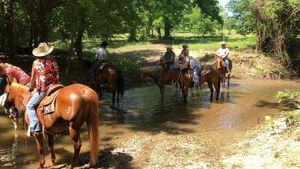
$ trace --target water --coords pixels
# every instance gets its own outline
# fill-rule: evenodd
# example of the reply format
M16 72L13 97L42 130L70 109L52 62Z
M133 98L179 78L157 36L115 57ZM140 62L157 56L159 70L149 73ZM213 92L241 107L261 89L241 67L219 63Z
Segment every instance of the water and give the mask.
M194 90L189 93L187 105L183 103L178 91L175 87L166 87L165 96L165 103L161 106L159 90L157 86L152 86L132 89L126 91L119 107L123 111L119 112L110 108L110 94L105 94L100 104L101 110L99 129L101 136L101 149L112 144L116 138L129 136L133 133L138 134L143 132L152 133L166 132L172 134L199 133L208 134L212 131L217 131L229 133L239 132L243 132L250 128L254 127L258 124L264 122L264 116L269 115L273 116L280 112L280 107L275 100L274 96L278 90L299 90L299 80L288 80L284 81L280 80L273 81L263 80L233 80L229 89L225 88L221 90L221 97L220 101L209 103L209 98L210 94L207 88L200 91ZM1 113L0 120L0 131L1 135L0 144L0 164L1 168L28 168L37 167L38 163L38 155L33 138L26 138L24 129L21 122L18 129L15 132L12 121L5 115ZM73 151L72 144L68 135L63 135L55 139L55 148L57 156L57 164L64 164L71 161ZM88 153L87 131L83 128L82 133L83 146L82 149L82 154L79 158L80 163L88 162ZM50 161L49 155L46 158L47 166Z

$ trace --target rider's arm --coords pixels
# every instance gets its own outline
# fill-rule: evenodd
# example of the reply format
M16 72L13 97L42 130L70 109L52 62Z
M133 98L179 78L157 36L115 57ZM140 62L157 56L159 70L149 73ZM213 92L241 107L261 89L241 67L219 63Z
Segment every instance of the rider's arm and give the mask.
M226 53L224 57L227 58L229 54L229 49L227 47L226 50L227 48Z

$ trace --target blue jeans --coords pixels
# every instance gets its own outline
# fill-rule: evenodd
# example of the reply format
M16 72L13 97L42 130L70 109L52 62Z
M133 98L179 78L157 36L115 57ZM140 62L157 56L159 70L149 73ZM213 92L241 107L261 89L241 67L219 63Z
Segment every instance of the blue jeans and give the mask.
M201 67L202 66L195 66L193 69L194 83L194 87L198 87L200 82L199 75Z
M174 64L166 64L166 70L170 70L174 69Z
M228 72L230 71L229 64L230 64L228 59L226 57L224 60L224 63L226 67Z
M90 72L90 79L92 82L96 82L96 79L97 71L101 65L106 61L103 60L98 60L94 62L91 67Z
M30 128L31 132L39 132L41 131L41 127L39 121L37 117L36 111L36 107L39 103L45 96L45 92L36 92L31 98L28 103L27 102L26 108L29 118L30 124Z

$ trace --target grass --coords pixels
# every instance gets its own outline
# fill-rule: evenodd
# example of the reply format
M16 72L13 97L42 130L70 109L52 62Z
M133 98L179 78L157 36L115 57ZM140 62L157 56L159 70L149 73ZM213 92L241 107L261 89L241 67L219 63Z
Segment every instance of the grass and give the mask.
M112 53L122 53L130 51L140 50L147 49L153 44L167 44L178 45L180 46L185 43L189 44L190 50L216 51L220 47L220 43L223 39L222 36L208 36L202 37L196 36L190 33L174 33L172 39L150 39L146 41L132 42L127 41L127 35L122 34L120 35L116 35L111 40L108 50ZM235 34L231 35L227 35L223 37L227 43L227 47L232 50L237 51L241 51L248 48L254 48L256 40L255 35L246 35L244 36L240 35ZM83 58L90 60L96 53L100 43L102 39L96 38L85 38L83 41L83 46L84 46L83 50L84 54ZM53 43L57 48L64 49L68 49L64 42L60 41L57 41Z

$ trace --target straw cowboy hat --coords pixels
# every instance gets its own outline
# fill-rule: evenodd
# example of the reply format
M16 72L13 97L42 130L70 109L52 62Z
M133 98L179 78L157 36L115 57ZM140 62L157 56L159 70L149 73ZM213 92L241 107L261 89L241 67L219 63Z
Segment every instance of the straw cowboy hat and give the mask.
M165 48L170 49L172 49L172 45L166 45Z
M224 41L223 41L219 44L224 45L227 43Z
M49 54L53 51L54 47L49 45L49 47L46 42L41 42L38 47L33 49L32 54L37 57L41 57L45 56Z

